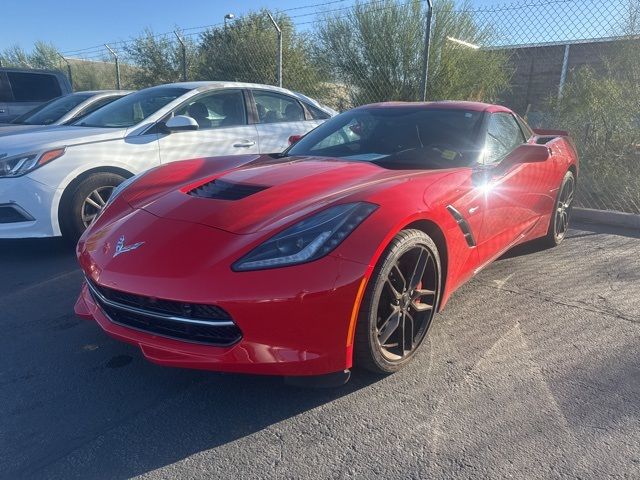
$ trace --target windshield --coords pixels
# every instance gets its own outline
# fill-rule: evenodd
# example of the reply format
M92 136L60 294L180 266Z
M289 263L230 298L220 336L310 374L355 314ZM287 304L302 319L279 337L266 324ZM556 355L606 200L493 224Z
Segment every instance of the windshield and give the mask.
M49 125L54 123L83 102L90 98L93 94L81 93L77 93L56 98L39 106L32 110L14 119L12 123L26 125Z
M479 142L482 112L457 109L428 109L420 106L402 107L381 107L361 108L349 111L332 118L311 132L285 152L285 156L321 156L376 163L386 168L415 169L449 168L469 165L476 159L480 149Z
M133 93L119 99L88 115L73 125L92 127L121 128L127 128L139 123L172 101L188 92L190 89L179 87L153 87Z

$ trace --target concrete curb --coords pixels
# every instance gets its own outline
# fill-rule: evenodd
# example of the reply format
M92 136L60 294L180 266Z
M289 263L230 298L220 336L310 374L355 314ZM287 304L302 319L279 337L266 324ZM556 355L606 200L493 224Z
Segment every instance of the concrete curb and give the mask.
M621 212L600 210L585 208L578 208L574 207L572 210L572 219L581 222L614 226L640 230L640 215Z

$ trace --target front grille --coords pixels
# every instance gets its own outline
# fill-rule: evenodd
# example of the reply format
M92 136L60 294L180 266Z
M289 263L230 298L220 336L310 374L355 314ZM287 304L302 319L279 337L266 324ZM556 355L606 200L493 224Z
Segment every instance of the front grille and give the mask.
M14 204L5 204L0 206L0 223L16 223L30 221L34 219L23 210Z
M216 305L186 303L141 296L99 286L88 280L87 281L92 297L112 322L146 332L186 341L221 346L228 346L240 340L242 336L240 329L235 324L228 313Z
M246 184L234 183L218 180L213 180L189 191L189 195L202 198L226 200L239 200L269 188L267 186Z

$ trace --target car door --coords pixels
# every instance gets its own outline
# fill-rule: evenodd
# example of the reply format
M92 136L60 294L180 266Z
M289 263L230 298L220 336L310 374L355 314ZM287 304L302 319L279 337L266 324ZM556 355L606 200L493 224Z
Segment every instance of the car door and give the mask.
M159 150L162 163L194 158L215 156L259 153L259 142L257 129L255 125L249 125L245 97L243 89L214 89L191 98L173 111L171 115L186 115L194 119L198 124L198 129L170 133L160 132L159 139Z
M513 115L507 112L496 112L489 115L487 121L484 154L474 173L475 181L483 195L483 204L484 215L482 227L478 240L479 261L481 265L500 255L516 242L534 225L539 217L536 209L541 193L539 178L540 174L540 167L538 163L521 163L513 158L514 150L527 141L524 133Z
M289 146L289 137L293 135L303 135L320 124L324 120L314 118L303 107L300 101L294 97L271 91L254 89L252 95L255 103L257 126L260 143L260 153L275 153L280 152Z

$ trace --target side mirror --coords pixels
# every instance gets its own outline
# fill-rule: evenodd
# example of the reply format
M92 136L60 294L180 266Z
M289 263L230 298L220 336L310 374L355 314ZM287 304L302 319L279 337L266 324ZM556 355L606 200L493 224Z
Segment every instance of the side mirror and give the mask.
M291 135L288 140L290 146L296 143L301 139L302 139L304 135Z
M177 115L166 121L164 125L169 132L185 131L194 130L198 130L199 126L197 122L192 118L188 116L184 115Z
M474 183L486 183L488 178L498 178L504 175L508 172L515 166L520 164L535 163L543 162L550 158L551 154L550 148L546 145L534 144L522 144L517 147L501 161L496 164L492 164L488 166L478 165L474 173L475 179Z
M552 155L549 147L545 145L535 144L522 144L515 149L508 157L513 159L511 161L512 164L523 163L533 163L544 162Z

